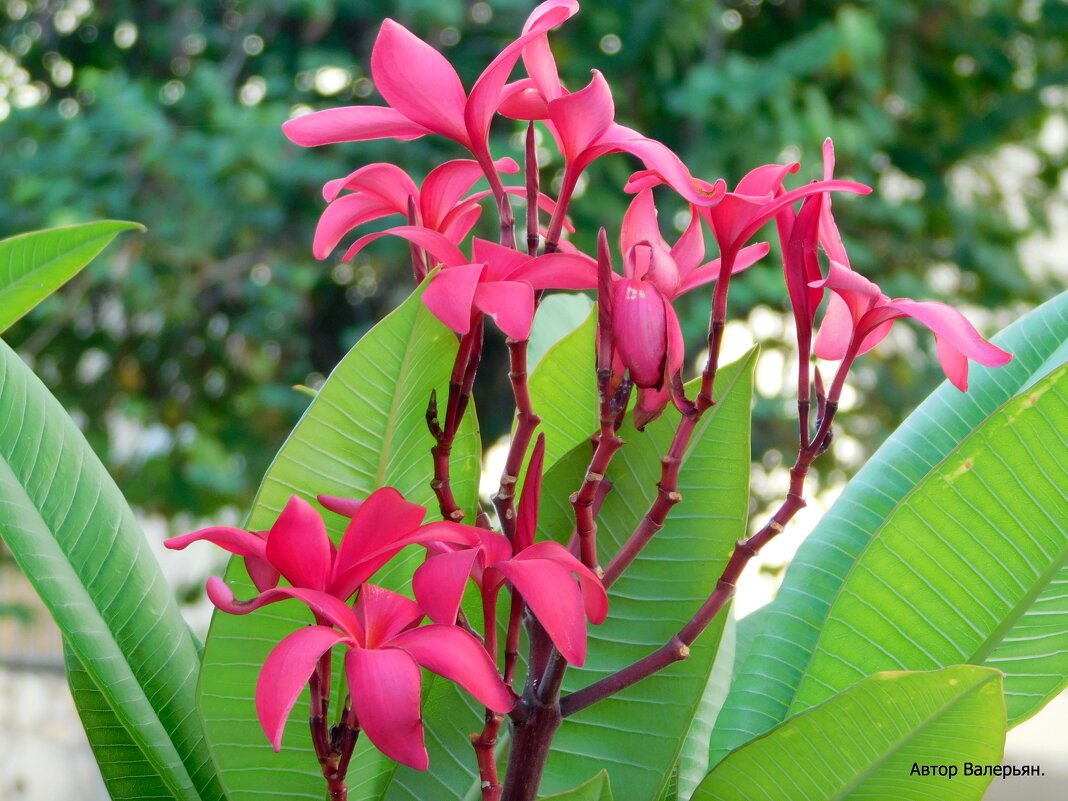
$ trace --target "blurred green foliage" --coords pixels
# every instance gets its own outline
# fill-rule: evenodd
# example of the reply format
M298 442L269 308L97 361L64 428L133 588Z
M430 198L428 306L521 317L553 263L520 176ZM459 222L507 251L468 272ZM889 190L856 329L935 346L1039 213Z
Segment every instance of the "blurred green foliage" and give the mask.
M408 291L405 247L382 241L350 265L312 260L310 247L324 183L370 161L395 160L418 177L458 151L436 136L410 143L376 142L303 150L286 142L278 126L301 106L315 109L376 100L366 70L379 19L390 15L445 51L468 85L519 28L532 3L446 0L156 0L0 0L0 235L103 217L141 220L150 232L126 238L6 335L75 415L133 503L170 516L180 509L204 516L229 503L245 508L268 462L308 400L291 385L315 383L366 330ZM873 197L834 205L854 262L889 293L1007 309L1007 318L1066 286L1064 263L1020 256L1020 242L1049 232L1068 143L1068 5L1058 2L983 0L832 2L828 0L648 0L587 4L552 40L566 84L577 89L599 67L614 87L618 119L677 149L696 174L735 181L749 168L770 161L801 158L799 182L820 176L821 141L834 136L840 174L873 184ZM932 343L921 334L925 368L902 347L871 355L857 377L862 396L843 424L868 452L938 379ZM597 163L574 208L580 246L590 247L599 224L615 231L628 198L620 189L636 162L617 155ZM785 293L775 256L732 286L732 311L744 317L753 306L785 309ZM502 345L490 343L481 414L486 440L508 427ZM794 434L787 401L763 399L758 406L757 455L774 446L789 452ZM708 300L693 298L680 311L694 353L703 339ZM514 127L498 128L495 155L513 154ZM790 329L768 333L765 350L789 347ZM679 208L664 204L665 230Z

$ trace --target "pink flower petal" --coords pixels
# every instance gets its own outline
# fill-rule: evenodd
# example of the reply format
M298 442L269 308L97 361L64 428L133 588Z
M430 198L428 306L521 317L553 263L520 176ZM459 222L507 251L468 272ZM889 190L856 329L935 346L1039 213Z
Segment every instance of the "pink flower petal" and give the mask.
M690 223L670 251L671 256L677 264L681 280L684 284L689 274L700 265L705 253L705 247L700 215L692 210Z
M409 141L434 131L412 121L392 108L376 106L350 106L328 109L308 114L289 120L282 125L283 133L297 145L310 147L336 143L391 138Z
M408 198L419 198L419 190L412 179L404 170L390 163L372 163L358 169L343 178L330 181L325 184L323 190L324 199L329 202L334 200L341 191L350 190L365 192L376 196L398 213L407 214Z
M280 577L280 572L269 562L265 559L254 557L245 557L245 567L257 591L261 592L277 587Z
M515 558L522 561L533 559L545 559L553 561L578 575L583 597L583 603L587 617L593 624L600 624L606 619L608 608L608 597L602 582L591 570L559 543L547 541L537 543L523 551Z
M542 120L548 118L548 106L545 97L540 93L532 80L525 78L505 85L500 96L498 112L508 118L520 120Z
M324 259L330 254L346 234L361 224L398 212L383 201L379 196L357 193L344 196L330 203L321 215L315 231L312 251L315 258Z
M524 280L535 289L570 289L574 290L593 289L597 286L597 262L582 253L562 253L558 252L537 257L526 264L511 277Z
M825 199L821 209L819 228L819 238L825 252L830 259L838 262L847 267L851 266L838 228L832 214L830 194ZM823 145L824 181L832 180L835 163L835 158L832 139L827 138Z
M291 711L315 669L321 656L346 638L332 629L321 626L311 626L297 631L285 637L270 653L258 677L256 689L256 707L260 723L269 741L277 753L280 749L283 731Z
M635 428L642 432L651 423L660 417L667 405L671 399L671 392L667 382L659 389L654 388L638 387L637 392L637 398L633 413L633 420Z
M423 226L440 231L442 223L460 200L483 175L482 167L475 161L468 159L459 159L442 164L430 172L423 183L420 204ZM501 159L494 165L498 170L504 172L515 172L511 167L519 168L512 159Z
M459 334L466 334L470 329L471 317L475 292L484 269L482 263L449 267L434 275L423 293L423 302L432 313L447 326Z
M249 532L232 527L216 526L198 530L191 533L164 540L165 547L175 550L182 550L194 541L205 541L216 545L233 554L240 556L266 558L266 538L263 533Z
M330 579L332 558L331 546L322 516L306 501L293 494L273 525L267 538L266 557L293 586L317 590L325 590Z
M785 280L803 353L807 356L816 311L822 300L823 289L813 285L822 279L817 255L821 205L829 200L827 195L814 195L805 199L790 229L787 240L783 244L784 251L783 258Z
M455 623L464 591L479 551L473 548L465 550L439 554L431 556L415 571L413 578L413 589L419 605L429 618L435 622L450 625Z
M474 305L492 319L508 337L521 341L529 338L534 312L534 291L530 284L523 281L483 281L477 287L474 294Z
M399 24L387 18L382 24L372 52L371 69L374 84L390 106L418 125L452 139L469 148L471 144L464 123L464 114L467 98L459 78L452 66L440 53Z
M663 383L667 344L666 316L664 308L665 302L656 287L648 282L631 279L619 279L613 283L612 312L612 332L614 345L621 359L630 372L635 384L641 387L658 387Z
M561 150L568 163L576 162L581 154L598 141L608 130L614 119L614 106L610 88L600 72L593 69L593 79L584 89L549 101L549 114L557 133Z
M654 202L653 194L651 189L644 189L633 198L624 215L620 234L621 250L625 253L640 243L659 244L666 248L667 246L662 237L659 226L657 212Z
M446 218L441 227L442 234L451 242L458 243L464 239L472 229L482 213L482 209L477 203L469 204L465 203L456 207Z
M423 521L427 511L425 507L406 501L398 491L390 486L374 491L358 508L347 526L340 545L329 585L330 593L345 600L367 579L408 543L407 539Z
M412 657L403 650L392 648L377 650L353 648L346 653L345 665L354 709L361 727L373 744L388 757L416 770L424 770L429 767L420 712L420 697L421 677L419 669Z
M514 541L514 550L519 553L533 544L537 527L543 471L545 447L545 434L539 434L526 469L526 479L518 505Z
M402 237L424 249L438 262L450 267L469 263L466 258L456 245L440 233L421 226L398 226L384 231L365 235L356 241L349 249L343 258L344 261L349 261L368 244L386 235L392 235Z
M716 259L694 270L682 281L679 293L680 295L695 288L717 280L719 275L721 260ZM747 269L766 256L770 249L769 243L759 242L741 249L735 258L731 273L733 275Z
M354 605L354 611L364 628L364 646L368 648L377 648L401 632L418 624L425 615L417 603L397 593L375 585L364 584Z
M316 616L318 620L327 621L341 629L355 641L363 641L362 625L350 607L342 601L327 593L300 588L280 587L267 590L247 601L239 601L235 599L232 589L219 577L210 577L206 586L208 597L216 607L230 614L241 615L250 613L270 604L291 599L297 599L306 605Z
M685 165L672 151L660 142L644 137L636 131L614 123L597 143L599 149L604 148L604 152L623 151L638 157L648 169L656 172L662 180L691 203L700 206L710 206L719 202L725 191L725 184L721 179L710 187L694 179Z
M361 506L364 501L352 498L326 495L318 495L317 500L322 506L328 510L344 517L352 518Z
M908 299L896 299L887 304L891 308L913 318L930 329L942 340L968 358L986 366L1000 366L1012 360L1012 355L982 338L968 320L956 309L943 303L933 302L919 302ZM955 371L962 384L966 384L966 369L964 376L960 376L960 370ZM953 380L953 376L947 371L947 375Z
M787 175L798 171L800 164L795 161L784 165L774 164L763 165L752 170L740 180L735 190L735 195L760 196L770 194L775 195L782 189L782 185Z
M488 281L521 280L523 276L519 274L525 266L533 261L532 257L521 251L476 237L472 243L472 261L486 264L484 279Z
M514 560L498 563L486 570L487 574L497 571L510 581L521 595L533 615L541 624L563 657L570 663L580 666L584 663L586 652L586 618L583 608L583 597L578 584L569 569L553 560L544 559Z
M513 695L504 684L489 656L481 644L470 634L453 625L428 625L404 632L390 642L390 646L402 649L410 654L417 663L431 671L461 685L486 707L501 714L507 712L516 704Z
M854 322L849 308L843 299L837 294L831 294L825 313L814 343L813 350L815 357L826 360L839 360L843 358L853 337L854 327Z
M548 0L535 8L525 23L522 34L505 48L490 64L475 83L466 108L465 121L472 142L484 147L492 118L499 105L504 86L525 46L544 36L547 31L565 21L577 12L578 4L572 0Z

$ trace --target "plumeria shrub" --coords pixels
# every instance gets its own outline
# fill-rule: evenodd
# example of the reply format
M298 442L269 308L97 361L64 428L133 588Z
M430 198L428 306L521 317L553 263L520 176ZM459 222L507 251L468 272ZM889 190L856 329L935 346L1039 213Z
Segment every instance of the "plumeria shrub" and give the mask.
M870 188L835 175L831 140L817 169L795 163L755 166L733 186L695 176L669 148L616 121L611 90L596 69L586 87L563 86L550 47L550 32L579 11L574 0L547 0L468 90L443 55L392 19L381 23L370 71L385 104L326 109L287 121L282 130L299 146L438 136L451 141L456 157L440 165L416 165L421 181L393 163L367 163L324 186L325 207L311 247L315 257L350 259L385 235L406 240L414 292L352 349L321 388L267 474L244 527L212 526L167 541L173 550L208 542L238 557L206 589L217 611L203 649L183 625L127 508L64 412L6 346L0 368L0 531L65 631L71 685L112 798L235 799L324 797L335 799L680 799L979 798L1001 765L1005 729L1027 718L1064 687L1068 673L1065 461L1067 298L1054 299L988 343L952 305L890 296L851 268L833 206ZM772 606L737 622L729 609L744 566L806 506L806 475L829 446L849 371L904 317L930 333L947 380L863 469L801 550ZM751 270L780 270L796 333L796 453L782 505L766 520L749 521L749 426L755 353L721 364L731 285ZM104 222L1 242L0 322L35 303L26 277L59 282L125 226ZM485 339L505 339L516 416L493 503L479 502L480 452L474 392ZM598 158L629 160L635 170L620 191L632 196L626 215L596 232L593 253L572 245L570 213L582 173ZM687 354L674 304L686 292L708 298L708 349ZM563 158L558 189L545 185L536 146L539 135ZM490 150L491 127L525 132L525 149L507 155ZM668 231L656 211L665 200L685 203L682 231ZM566 325L561 303L583 304L576 291L596 299L583 323Z

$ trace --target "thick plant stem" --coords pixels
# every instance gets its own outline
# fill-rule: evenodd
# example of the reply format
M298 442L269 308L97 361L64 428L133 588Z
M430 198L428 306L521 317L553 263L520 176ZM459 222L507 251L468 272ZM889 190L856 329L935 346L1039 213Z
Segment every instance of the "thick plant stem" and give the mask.
M497 205L500 225L500 245L517 250L515 235L515 220L508 195L505 191L499 175L487 151L474 154L489 184Z
M557 651L553 648L540 680L533 679L533 665L529 669L528 680L523 702L527 710L527 717L520 722L513 722L511 754L504 784L505 788L501 801L535 801L540 783L549 754L552 740L563 719L560 707L560 688L567 665Z
M483 321L480 315L477 320L472 322L471 330L461 338L451 377L444 425L440 422L436 393L432 393L426 413L427 424L436 443L431 450L433 461L434 475L431 486L438 500L439 508L444 519L459 522L463 520L465 514L458 504L452 491L450 460L455 437L467 406L481 354L483 333Z
M734 595L737 581L746 565L769 541L782 532L785 526L805 504L803 496L804 482L812 462L823 450L829 438L831 424L836 406L830 402L816 434L808 445L802 448L792 469L789 491L780 507L760 531L749 538L738 542L712 593L687 624L661 648L623 669L561 699L561 712L566 717L618 692L689 656L690 647Z
M477 762L479 769L482 801L500 801L504 787L499 781L496 760L496 746L498 734L505 716L493 712L487 709L485 726L481 734L472 736L472 743L476 753Z
M498 491L492 499L498 515L502 531L510 541L514 538L516 521L515 490L524 458L534 432L540 422L540 417L533 411L529 388L527 366L527 340L518 341L508 337L507 344L510 352L511 368L509 375L513 390L517 413L516 429L510 444Z
M685 450L703 411L699 406L690 414L682 418L666 455L661 460L662 466L657 496L631 536L612 560L604 573L603 582L606 588L612 585L662 527L669 512L683 498L678 489L678 479Z

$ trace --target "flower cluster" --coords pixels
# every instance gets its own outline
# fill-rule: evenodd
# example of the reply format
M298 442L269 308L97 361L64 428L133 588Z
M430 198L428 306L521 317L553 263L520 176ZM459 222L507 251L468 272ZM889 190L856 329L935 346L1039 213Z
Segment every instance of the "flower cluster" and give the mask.
M361 501L320 496L321 505L351 519L338 546L331 543L318 510L294 495L267 533L216 526L168 541L173 549L206 539L243 558L259 595L239 601L219 578L208 581L210 599L223 611L242 615L281 600L297 599L310 609L315 623L289 635L273 650L261 673L256 695L261 724L276 750L288 715L306 683L313 688L313 740L328 779L339 772L337 746L315 731L329 693L329 653L341 645L351 703L341 719L347 731L363 730L383 753L414 768L427 767L419 709L420 666L460 683L487 707L486 728L475 741L485 800L500 798L493 744L504 713L521 708L521 719L557 709L563 669L586 660L586 624L606 619L609 586L660 528L676 502L679 465L698 419L711 405L732 277L763 260L770 244L752 240L773 221L798 337L800 444L787 501L766 527L734 552L716 591L673 646L573 695L569 710L583 707L685 656L689 645L726 602L744 562L800 509L808 465L827 447L841 388L855 358L880 342L896 318L911 317L935 333L939 359L953 385L966 389L969 359L985 365L1004 364L1011 356L988 342L952 306L888 297L851 267L832 210L832 193L868 194L866 185L834 177L834 147L826 141L822 177L792 189L786 185L799 163L757 166L728 191L725 180L699 180L669 148L617 122L611 90L601 73L573 92L562 83L549 45L548 32L578 12L576 0L546 0L531 13L520 34L488 65L469 92L442 54L391 19L381 25L371 59L371 78L387 104L327 109L289 120L282 130L297 145L312 146L386 138L408 140L431 134L451 140L470 156L447 161L418 181L393 164L369 164L324 185L325 208L314 235L313 254L326 259L354 230L373 220L399 215L399 225L355 238L342 257L347 260L384 235L407 239L425 306L460 338L443 424L433 397L426 415L434 440L432 486L445 522L423 523L427 510L385 487ZM539 421L526 384L526 344L542 294L552 289L597 290L597 371L600 393L600 427L583 484L571 497L576 521L570 542L535 541L545 448L542 437L530 448ZM466 525L449 489L449 454L479 363L486 316L508 337L517 420L495 504L500 531L480 512L475 525ZM654 421L671 402L682 412L652 504L633 535L602 572L595 536L597 509L611 487L604 474L622 442L616 432L629 409L639 430ZM595 257L581 252L565 237L574 230L567 216L580 176L595 159L624 152L641 163L622 190L634 196L620 225L618 272L602 228ZM709 350L696 399L686 395L684 342L674 303L682 294L711 287ZM409 545L425 548L428 556L413 578L413 599L368 582L376 571ZM564 165L555 198L541 192L534 124L549 132ZM490 128L498 118L528 130L523 167L514 159L493 157ZM532 798L548 748L518 743L541 757L514 757L507 782ZM657 193L673 192L687 204L688 225L672 243L658 222ZM512 690L520 622L525 616L531 633L527 685L521 697ZM511 598L503 671L499 671L497 600L503 587ZM500 241L471 236L490 198L498 213ZM470 581L482 605L481 636L460 609ZM525 248L519 248L511 203L517 197L526 202ZM812 358L840 362L826 387ZM528 452L524 488L517 507L513 499ZM807 420L814 393L818 412L814 433ZM706 234L719 254L706 261ZM505 178L522 172L522 184L505 185ZM830 290L819 329L815 322Z

